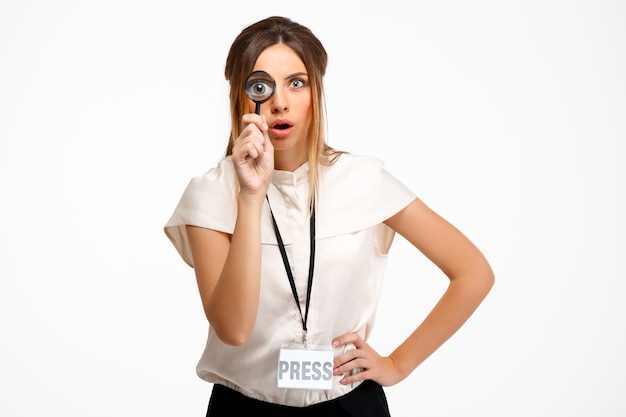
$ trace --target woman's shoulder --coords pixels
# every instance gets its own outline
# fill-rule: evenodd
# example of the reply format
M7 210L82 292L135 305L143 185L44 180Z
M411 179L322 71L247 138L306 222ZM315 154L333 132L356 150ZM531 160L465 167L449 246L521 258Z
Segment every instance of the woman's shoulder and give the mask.
M368 173L372 175L379 173L384 169L384 161L378 158L366 155L361 155L344 152L339 155L333 164L329 165L325 171L327 171L327 175L344 175L348 173L352 176L358 173L364 174Z
M371 167L378 168L384 165L384 161L376 157L364 155L345 152L341 153L336 162L336 164L343 165L348 165L354 167L361 167L366 168Z
M201 175L193 177L189 182L165 227L165 231L187 264L193 265L185 226L189 225L207 228L232 234L235 222L237 209L236 204L234 176L234 168L230 157L221 160L212 168Z
M319 201L320 214L319 225L319 236L323 237L352 232L364 229L380 223L387 219L407 205L415 198L415 194L384 169L384 163L381 159L371 156L342 153L335 163L320 172Z
M236 210L236 198L235 173L231 157L225 157L214 166L202 174L191 178L179 202L178 209L185 208L194 213L211 213L216 216L219 213L228 213Z
M205 185L218 183L227 184L232 184L235 178L235 172L231 156L226 156L220 160L213 166L200 175L195 176L190 180L190 184L205 184Z

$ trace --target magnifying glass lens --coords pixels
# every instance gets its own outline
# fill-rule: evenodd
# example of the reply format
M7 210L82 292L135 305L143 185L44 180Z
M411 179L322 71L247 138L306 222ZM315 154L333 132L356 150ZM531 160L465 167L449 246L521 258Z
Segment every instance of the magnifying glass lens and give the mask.
M254 71L247 77L244 88L246 95L253 101L258 104L265 102L274 94L275 86L275 81L269 74L263 71Z

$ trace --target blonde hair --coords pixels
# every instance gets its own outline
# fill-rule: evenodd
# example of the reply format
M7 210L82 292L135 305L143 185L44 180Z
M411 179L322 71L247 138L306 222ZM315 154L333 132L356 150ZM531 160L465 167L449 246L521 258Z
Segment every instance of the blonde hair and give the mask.
M325 135L326 129L323 81L327 65L327 54L321 42L308 28L287 18L275 16L256 22L243 29L231 45L225 65L225 77L230 85L230 102L231 132L225 155L231 155L234 143L242 131L241 120L242 116L249 111L249 100L246 96L243 87L246 77L252 70L258 57L265 48L277 44L285 44L297 53L307 69L311 88L312 105L311 110L312 114L310 126L307 130L309 180L309 200L313 202L313 197L318 188L318 168L320 164L327 165L333 164L342 152L336 150L327 145Z

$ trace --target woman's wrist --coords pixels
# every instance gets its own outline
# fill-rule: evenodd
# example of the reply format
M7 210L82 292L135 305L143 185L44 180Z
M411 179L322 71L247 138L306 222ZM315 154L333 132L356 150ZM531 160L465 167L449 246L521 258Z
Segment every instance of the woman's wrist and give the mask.
M240 192L237 197L238 210L243 210L260 211L263 206L265 202L265 194L248 194L244 192Z

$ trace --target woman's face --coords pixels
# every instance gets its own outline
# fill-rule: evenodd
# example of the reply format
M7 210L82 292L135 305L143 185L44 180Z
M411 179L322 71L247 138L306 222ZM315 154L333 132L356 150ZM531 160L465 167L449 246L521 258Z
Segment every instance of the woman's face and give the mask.
M284 44L276 44L265 49L259 56L254 67L254 71L261 70L270 74L276 82L276 89L274 95L266 102L261 105L261 114L265 116L269 129L269 135L275 150L276 156L282 158L286 157L304 164L307 158L307 132L310 124L312 101L308 74L304 64L299 57L291 48ZM250 100L250 113L254 112L255 104Z

